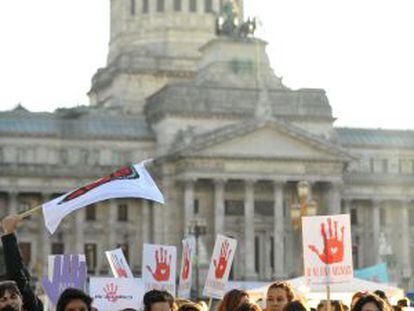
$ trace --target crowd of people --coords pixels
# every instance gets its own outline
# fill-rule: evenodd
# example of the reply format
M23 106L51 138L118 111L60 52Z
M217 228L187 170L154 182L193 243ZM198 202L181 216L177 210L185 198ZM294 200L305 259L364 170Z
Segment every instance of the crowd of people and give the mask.
M265 300L261 302L254 302L246 291L234 289L226 293L216 306L208 306L204 301L196 302L186 299L174 298L168 291L153 290L146 292L143 298L144 311L207 311L211 310L222 311L340 311L400 311L409 306L409 302L406 298L399 301L398 306L392 306L385 293L381 291L369 292L358 292L354 294L350 306L346 305L339 301L321 302L316 309L309 308L303 297L297 297L290 283L282 281L278 281L271 284L268 288ZM13 215L5 218L2 222L3 234L1 238L3 246L7 276L7 280L0 282L0 311L43 311L43 302L35 294L31 286L30 274L24 266L19 250L15 233L20 220L19 216ZM56 311L86 311L97 310L92 307L93 299L86 293L76 288L68 288L60 295L56 307ZM133 311L136 309L120 309L120 311Z

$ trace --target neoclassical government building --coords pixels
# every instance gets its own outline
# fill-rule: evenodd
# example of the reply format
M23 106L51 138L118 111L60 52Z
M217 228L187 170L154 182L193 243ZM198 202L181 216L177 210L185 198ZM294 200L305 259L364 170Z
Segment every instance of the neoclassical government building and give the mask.
M34 215L23 223L18 234L24 260L35 274L42 272L48 253L86 253L90 274L106 275L109 269L103 251L122 246L136 275L141 273L142 243L147 242L180 246L190 221L196 218L205 223L207 232L201 239L200 261L204 272L217 232L234 237L239 241L232 277L237 280L267 280L297 276L302 272L300 231L292 226L291 209L298 204L297 182L307 181L311 189L309 196L316 201L319 215L346 213L351 214L354 268L361 268L387 261L392 282L412 288L414 213L414 132L408 131L335 127L331 107L323 89L289 89L272 70L265 49L267 43L250 35L216 33L218 22L217 14L227 2L217 0L111 0L109 53L106 67L97 70L88 93L90 106L56 110L52 113L34 113L19 105L13 110L0 112L0 216L22 211L105 175L124 165L150 158L156 159L150 170L165 196L166 204L162 206L135 199L119 199L102 202L70 215L52 237L45 231L41 214ZM232 1L232 14L241 22L243 18L243 3Z

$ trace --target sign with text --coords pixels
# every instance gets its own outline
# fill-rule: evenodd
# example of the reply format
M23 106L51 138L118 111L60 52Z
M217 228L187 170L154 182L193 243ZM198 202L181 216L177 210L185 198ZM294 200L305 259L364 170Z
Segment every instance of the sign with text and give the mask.
M107 258L110 266L113 273L114 277L119 278L132 278L134 277L130 268L127 262L123 252L121 248L119 248L114 250L105 252Z
M144 293L145 293L144 284L141 279L127 278L90 278L89 291L90 295L93 299L93 305L97 310L114 311L130 308L140 310Z
M67 288L76 288L85 291L86 287L87 273L86 260L84 255L72 254L66 254L64 255L54 255L48 256L48 276L42 278L42 285L47 299L46 304L48 309L54 309L61 293Z
M235 252L237 245L237 240L229 238L225 236L221 235L217 235L212 257L210 264L204 289L203 295L219 299L223 297L226 291L226 287Z
M324 284L345 283L351 281L353 277L351 233L350 219L349 215L332 215L326 216L302 217L303 250L304 256L304 260L305 278L309 284Z
M143 249L143 262L142 275L145 286L145 290L148 291L152 289L165 290L169 292L174 296L176 290L175 285L176 269L177 255L175 246L144 244Z
M192 270L193 256L194 258L196 244L195 237L188 237L182 241L182 245L183 249L182 251L181 268L179 282L178 293L178 297L190 298L191 294L192 278Z

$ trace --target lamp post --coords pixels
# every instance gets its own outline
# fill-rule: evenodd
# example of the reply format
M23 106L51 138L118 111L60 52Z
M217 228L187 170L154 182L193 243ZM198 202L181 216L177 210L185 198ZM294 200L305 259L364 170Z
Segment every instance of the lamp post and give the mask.
M189 221L188 226L188 232L189 234L194 236L195 237L196 245L195 253L196 261L195 270L195 274L196 292L198 298L200 296L199 287L199 237L205 235L207 231L206 228L206 221L203 219L196 218Z
M317 202L311 198L311 191L309 183L306 181L299 181L297 184L297 192L299 199L299 203L295 203L291 205L291 209L290 211L292 222L293 227L296 231L300 228L301 224L301 218L304 216L313 216L317 215L317 211L318 207Z

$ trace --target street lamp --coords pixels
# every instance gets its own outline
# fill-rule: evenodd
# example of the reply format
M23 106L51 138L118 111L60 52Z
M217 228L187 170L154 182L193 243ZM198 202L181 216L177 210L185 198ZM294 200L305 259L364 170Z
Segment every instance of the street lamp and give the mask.
M189 234L194 236L196 242L195 259L196 257L195 273L196 281L195 279L197 297L200 297L199 286L199 237L205 235L207 231L206 228L207 227L205 219L195 218L197 219L193 219L188 222L188 232Z
M297 184L297 193L299 198L299 202L297 205L296 203L291 205L291 209L290 211L293 227L296 230L300 228L301 222L301 218L304 216L313 216L317 215L317 207L318 209L317 202L311 198L311 191L309 183L306 181L299 181Z

